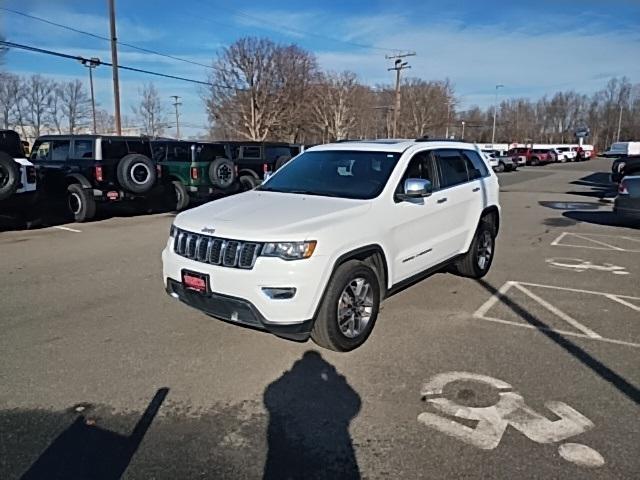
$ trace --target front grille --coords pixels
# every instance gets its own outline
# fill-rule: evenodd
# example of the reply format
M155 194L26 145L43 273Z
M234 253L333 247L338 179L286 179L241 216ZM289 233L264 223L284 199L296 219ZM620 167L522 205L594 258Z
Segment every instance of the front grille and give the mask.
M175 231L174 250L178 255L204 263L233 268L252 269L261 249L261 244L256 243L225 239L198 234L178 229Z

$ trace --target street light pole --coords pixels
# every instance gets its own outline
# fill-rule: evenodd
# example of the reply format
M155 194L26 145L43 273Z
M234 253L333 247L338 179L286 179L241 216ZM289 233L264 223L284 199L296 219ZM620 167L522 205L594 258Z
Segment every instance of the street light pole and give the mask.
M92 106L93 128L93 134L99 133L97 131L96 113L95 102L94 90L92 70L100 64L100 59L94 57L88 60L86 59L82 59L82 64L89 69L90 85L91 100Z
M495 86L495 91L494 112L493 120L492 139L492 149L495 142L496 118L497 118L497 104L498 92L499 88L503 88L505 86L501 84L499 84Z
M450 115L451 103L449 99L447 101L447 114L446 125L445 138L449 139L449 125Z
M174 99L174 103L173 104L175 108L176 124L176 137L179 141L180 137L179 116L179 112L178 108L181 104L181 103L177 101L181 98L177 95L173 95L170 97Z
M461 140L464 140L465 123L465 122L466 121L461 121L462 129L461 136Z

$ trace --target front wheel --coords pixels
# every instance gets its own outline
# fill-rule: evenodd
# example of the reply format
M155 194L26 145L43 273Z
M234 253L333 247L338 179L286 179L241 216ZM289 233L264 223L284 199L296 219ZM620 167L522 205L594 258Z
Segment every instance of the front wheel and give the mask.
M490 224L483 219L479 225L468 252L454 265L455 273L465 277L478 279L484 277L488 272L491 266L495 250L495 235L494 230Z
M176 211L181 211L187 208L190 202L190 198L187 190L183 183L179 181L172 181L173 190L175 203L173 205Z
M378 315L380 299L380 285L375 271L365 263L355 260L350 260L339 266L334 273L326 289L311 335L315 343L330 350L344 352L352 350L363 344L371 333Z
M90 220L95 217L96 211L96 203L91 190L83 188L80 184L73 184L68 187L67 194L67 204L70 212L76 222L84 222Z
M499 162L495 169L495 172L500 173L504 172L505 170L505 165L503 162Z

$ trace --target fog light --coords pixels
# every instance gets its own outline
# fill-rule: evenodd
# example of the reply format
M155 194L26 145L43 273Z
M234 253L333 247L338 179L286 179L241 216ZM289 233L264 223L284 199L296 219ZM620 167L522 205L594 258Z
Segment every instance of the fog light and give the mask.
M263 292L268 298L276 300L285 299L289 299L293 298L296 293L296 288L292 287L283 288L275 287L263 287L262 290Z

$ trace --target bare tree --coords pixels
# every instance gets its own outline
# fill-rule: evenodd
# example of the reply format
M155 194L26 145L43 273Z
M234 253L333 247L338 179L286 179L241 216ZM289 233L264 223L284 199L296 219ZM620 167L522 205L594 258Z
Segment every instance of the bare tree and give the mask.
M317 69L315 57L311 54L294 45L286 46L277 45L270 40L249 37L240 39L230 46L223 49L214 65L216 68L210 77L212 85L203 95L210 122L216 125L216 129L226 132L233 137L255 140L262 140L279 135L295 132L299 118L300 109L304 104L306 96L310 94L310 85Z
M78 128L84 126L82 123L90 118L91 110L91 101L81 81L77 79L60 84L56 91L60 108L61 117L66 123L65 127L68 133L73 134L77 132Z
M163 134L167 124L167 119L165 109L161 101L160 96L154 84L150 83L143 86L143 88L139 91L140 101L138 105L133 107L132 109L137 118L141 123L145 134L151 136L158 136Z
M355 98L357 83L357 78L354 73L346 71L340 74L330 73L324 75L315 85L312 106L314 124L320 131L323 141L332 141L345 139L356 125Z
M10 73L0 73L0 109L2 117L2 128L7 129L11 127L13 122L13 116L15 113L16 105L19 97L20 87L20 77Z
M96 121L97 133L110 133L114 132L115 119L114 116L105 110L101 109L96 109Z
M33 135L36 137L40 136L42 129L48 126L50 106L54 95L54 89L55 85L53 81L40 75L32 75L25 80L24 87L20 100L24 103L24 110L26 113L24 120L27 124L33 128Z

